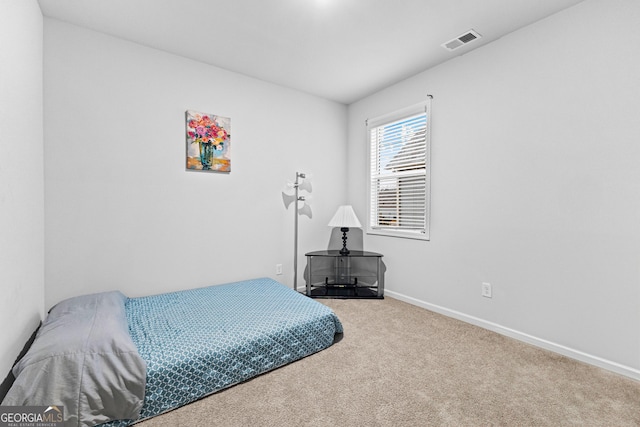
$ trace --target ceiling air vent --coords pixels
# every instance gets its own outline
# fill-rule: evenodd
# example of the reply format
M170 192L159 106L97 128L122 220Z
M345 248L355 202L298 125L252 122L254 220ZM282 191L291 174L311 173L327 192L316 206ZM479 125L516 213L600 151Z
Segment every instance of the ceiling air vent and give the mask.
M442 44L441 46L450 51L457 49L477 39L481 38L480 34L473 30L469 30L461 35L447 42Z

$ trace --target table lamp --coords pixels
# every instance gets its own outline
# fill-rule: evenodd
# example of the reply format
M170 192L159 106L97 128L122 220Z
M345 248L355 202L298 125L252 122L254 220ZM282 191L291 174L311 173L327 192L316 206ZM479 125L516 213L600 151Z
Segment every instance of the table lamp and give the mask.
M351 205L341 205L338 209L333 217L327 226L334 227L339 227L343 233L343 246L339 253L342 255L347 255L351 252L347 248L347 233L350 227L362 228L362 227Z

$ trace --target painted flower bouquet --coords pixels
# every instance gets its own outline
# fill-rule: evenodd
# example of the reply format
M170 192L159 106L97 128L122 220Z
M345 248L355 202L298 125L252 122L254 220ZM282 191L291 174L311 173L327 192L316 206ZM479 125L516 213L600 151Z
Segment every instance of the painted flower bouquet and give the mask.
M228 136L227 130L217 125L215 121L208 115L195 114L194 118L188 121L188 134L191 139L192 143L198 143L211 144L217 146L222 145ZM215 147L221 151L222 147L219 148Z

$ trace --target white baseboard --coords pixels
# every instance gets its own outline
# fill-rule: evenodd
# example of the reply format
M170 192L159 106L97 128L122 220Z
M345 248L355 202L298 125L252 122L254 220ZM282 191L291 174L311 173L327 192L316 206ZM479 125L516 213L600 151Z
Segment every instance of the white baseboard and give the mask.
M491 322L472 316L453 310L410 297L403 294L385 289L385 293L391 297L426 309L437 313L463 321L483 328L527 343L604 369L617 373L635 380L640 381L640 370L611 361L595 356L555 343Z

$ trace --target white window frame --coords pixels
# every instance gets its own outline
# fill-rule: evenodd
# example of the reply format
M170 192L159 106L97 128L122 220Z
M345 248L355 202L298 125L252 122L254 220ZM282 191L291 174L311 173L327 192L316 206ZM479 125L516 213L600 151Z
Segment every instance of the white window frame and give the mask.
M430 157L431 111L431 95L426 101L382 116L366 120L368 155L368 197L367 234L379 235L424 240L430 240L430 188L431 184L430 177L431 161ZM381 179L407 176L408 171L400 172L391 172L387 170L384 174L380 173L379 154L377 150L380 145L376 135L372 135L372 131L395 122L401 122L409 118L421 115L426 115L426 125L424 141L424 169L410 171L410 175L415 177L424 175L425 182L424 187L424 201L424 222L420 228L404 228L400 226L380 225L378 212L379 204L377 200L379 187L377 182Z

